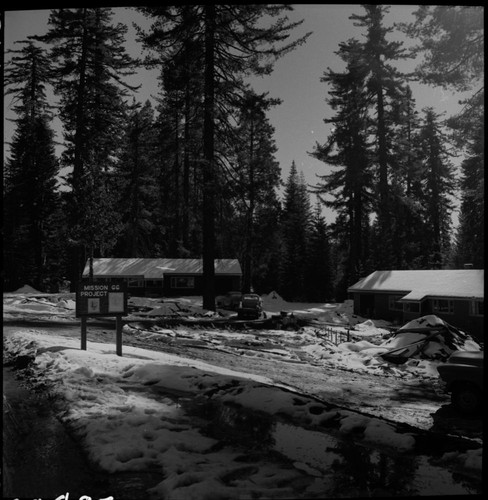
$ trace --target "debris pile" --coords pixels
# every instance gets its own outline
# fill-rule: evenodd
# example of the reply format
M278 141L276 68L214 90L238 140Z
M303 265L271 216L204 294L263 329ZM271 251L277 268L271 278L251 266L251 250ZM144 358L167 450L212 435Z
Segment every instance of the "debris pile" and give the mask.
M381 347L388 349L379 355L384 359L397 364L401 364L411 358L446 361L455 350L469 351L481 351L481 346L467 334L434 315L428 315L409 322L396 331Z

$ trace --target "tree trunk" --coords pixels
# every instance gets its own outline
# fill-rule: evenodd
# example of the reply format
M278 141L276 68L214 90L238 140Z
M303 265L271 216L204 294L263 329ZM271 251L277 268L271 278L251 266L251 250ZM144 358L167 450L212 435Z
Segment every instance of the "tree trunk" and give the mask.
M190 201L190 153L189 149L190 133L190 91L188 81L187 83L185 93L184 129L183 178L183 205L182 230L182 240L185 250L188 250L189 246L189 223Z
M90 244L89 263L89 277L92 281L94 272L93 271L93 264L94 252L94 248L93 244Z
M253 250L253 235L254 231L253 224L254 211L255 207L254 184L254 124L251 116L250 132L249 177L249 207L247 217L246 239L244 261L243 292L247 293L251 292L252 284Z
M203 308L215 311L215 271L214 267L215 251L215 181L214 148L214 67L215 5L205 4L205 91L204 114L203 147L204 151L203 174L203 280Z
M80 199L78 199L80 192L80 185L84 167L83 154L84 143L86 139L85 126L85 112L86 74L86 61L87 53L86 43L87 36L86 29L86 25L84 25L81 53L79 65L79 70L80 74L77 91L77 102L76 125L74 145L74 160L72 192L74 209L72 215L71 223L75 226L79 221L81 216L79 208ZM69 278L71 283L71 291L76 291L78 282L82 275L84 263L82 260L85 254L83 245L79 243L75 243L75 247L71 253L70 271L71 271ZM83 10L84 20L86 24L86 9Z

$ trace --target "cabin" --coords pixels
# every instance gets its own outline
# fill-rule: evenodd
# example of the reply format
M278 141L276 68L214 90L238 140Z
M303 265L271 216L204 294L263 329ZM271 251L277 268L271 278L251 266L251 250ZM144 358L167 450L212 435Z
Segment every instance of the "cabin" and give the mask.
M433 314L450 324L468 333L478 340L483 342L484 304L484 270L476 269L461 269L457 270L401 270L375 271L348 288L349 296L354 300L354 313L360 316L375 319L383 319L402 324L422 316Z
M203 295L203 259L146 258L93 258L93 278L116 279L125 279L128 293L134 296L145 296L149 297L170 296ZM215 294L224 294L229 291L239 291L241 287L242 272L238 259L216 259L214 263L215 275ZM89 261L86 262L82 278L89 278Z

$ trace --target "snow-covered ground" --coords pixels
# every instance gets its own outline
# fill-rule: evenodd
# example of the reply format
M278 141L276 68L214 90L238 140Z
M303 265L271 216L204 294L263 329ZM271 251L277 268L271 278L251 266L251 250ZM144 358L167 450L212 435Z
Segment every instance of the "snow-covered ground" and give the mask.
M323 402L303 394L271 377L239 370L173 353L125 345L122 357L115 354L113 343L91 341L87 351L80 350L80 339L43 326L38 321L74 322L75 299L71 294L43 295L25 287L16 293L4 294L4 321L37 318L36 327L10 327L9 335L4 338L4 358L10 359L25 356L33 360L27 370L33 384L46 387L57 406L60 418L76 432L92 461L108 472L161 470L165 478L149 491L157 498L320 498L333 490L334 476L346 463L337 450L338 443L353 436L363 446L377 447L401 458L415 452L418 436L413 432L406 432L390 422ZM124 336L163 343L179 338L239 356L256 356L265 361L282 360L336 367L359 374L380 375L396 378L438 378L436 366L444 361L454 349L479 350L481 346L462 333L449 338L437 337L403 364L388 363L379 355L417 341L420 334L410 333L391 335L388 323L356 317L352 314L352 304L289 304L274 293L262 297L267 315L283 311L311 319L343 333L350 329L350 341L336 344L324 337L319 326L306 326L297 331L267 330L253 337L245 330L179 327L144 326L143 319L156 317L163 310L189 317L213 317L201 308L201 296L171 300L132 298L131 302L145 311L125 318ZM435 465L420 457L408 488L420 495L467 493L465 487L453 485L451 469L481 475L482 446L472 449L446 452L437 457ZM250 461L240 443L229 443L208 430L209 411L221 423L240 415L260 415L261 420L274 419L272 450L288 458L284 460L259 455ZM319 457L310 451L321 442ZM442 320L429 316L426 321L435 324ZM333 438L323 432L331 429ZM326 448L331 438L335 445Z

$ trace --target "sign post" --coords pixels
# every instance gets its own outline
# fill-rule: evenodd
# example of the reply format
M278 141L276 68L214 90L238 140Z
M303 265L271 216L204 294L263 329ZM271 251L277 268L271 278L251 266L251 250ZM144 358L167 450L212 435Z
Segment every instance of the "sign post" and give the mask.
M122 356L122 316L127 315L127 289L125 281L121 279L101 279L97 278L93 279L82 280L78 288L76 295L76 317L81 317L81 350L87 350L87 317L99 317L116 316L116 351L117 355Z
M116 316L116 353L118 356L122 356L122 318L120 315Z
M81 321L81 349L86 351L87 347L87 321L86 316L82 316Z

